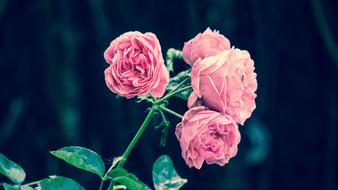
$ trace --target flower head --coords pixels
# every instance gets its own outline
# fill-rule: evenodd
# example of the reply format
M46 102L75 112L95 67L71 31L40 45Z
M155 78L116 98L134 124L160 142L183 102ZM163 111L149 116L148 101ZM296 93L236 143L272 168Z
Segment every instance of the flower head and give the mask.
M160 97L164 94L166 86L169 81L169 75L164 63L161 51L161 47L157 38L153 33L147 33L143 34L139 32L128 32L123 34L111 42L111 43L104 53L104 57L109 66L104 72L106 84L111 91L127 98L131 98L135 96L142 95L149 93L156 97Z
M227 50L231 48L229 40L217 31L216 30L212 31L209 27L204 32L197 35L192 39L185 43L182 52L185 62L192 66L198 59L202 59L206 57L213 56L218 54L224 50Z
M250 117L255 107L255 100L256 96L255 92L257 88L256 74L254 71L254 63L248 52L237 49L231 49L214 56L208 57L195 63L192 69L191 76L193 92L189 98L188 107L191 107L195 105L197 100L202 100L202 104L216 111L227 114L232 117L235 121L243 125L246 119Z
M208 109L205 107L201 106L192 108L185 113L183 117L182 122L177 125L176 130L176 136L180 143L183 157L189 167L194 167L198 169L202 167L204 161L209 164L213 164L215 163L222 166L229 162L230 158L234 157L238 150L237 146L240 141L240 134L236 122L226 115Z

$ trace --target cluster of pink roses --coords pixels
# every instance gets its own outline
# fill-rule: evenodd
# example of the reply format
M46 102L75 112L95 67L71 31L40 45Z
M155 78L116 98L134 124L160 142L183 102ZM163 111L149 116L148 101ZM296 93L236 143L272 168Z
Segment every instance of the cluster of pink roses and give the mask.
M189 110L184 114L182 122L177 125L176 130L176 135L180 143L182 151L182 155L188 165L200 169L205 160L209 165L215 163L222 166L228 163L229 159L237 154L237 146L240 141L240 133L238 129L237 123L243 125L245 120L250 117L255 107L255 100L256 96L255 92L257 88L256 74L254 71L254 63L247 51L231 48L229 40L216 31L212 31L208 28L207 30L185 43L183 50L183 57L186 62L192 66L191 77L191 83L193 91L189 97L188 102Z
M235 156L237 152L237 146L240 141L240 134L237 123L243 125L245 120L250 117L255 107L255 103L257 84L253 61L247 51L231 48L229 40L219 33L209 29L185 43L182 53L184 61L192 66L191 73L191 84L193 91L189 97L188 103L189 110L184 114L182 121L176 128L176 135L180 143L183 157L189 167L200 169L205 161L209 164L215 163L222 166L228 162L230 158ZM106 83L111 91L127 98L131 98L136 96L150 94L155 97L162 97L169 82L169 75L164 63L159 42L155 35L151 33L127 32L111 42L104 54L105 61L110 65L104 72Z

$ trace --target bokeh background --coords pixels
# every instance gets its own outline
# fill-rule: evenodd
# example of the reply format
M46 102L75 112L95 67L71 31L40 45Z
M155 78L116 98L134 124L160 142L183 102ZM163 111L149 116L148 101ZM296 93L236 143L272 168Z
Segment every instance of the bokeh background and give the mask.
M190 180L182 189L267 190L314 189L337 190L337 180L338 74L338 47L337 2L325 0L296 1L292 0L275 1L265 0L173 0L169 1L95 0L70 1L66 0L0 0L0 151L24 167L28 175L27 181L37 180L53 174L63 175L75 179L88 189L98 189L99 179L95 176L79 170L50 155L48 151L71 145L83 146L94 150L102 155L107 164L122 153L145 116L147 104L116 98L105 85L103 71L107 66L103 58L103 52L112 39L127 31L153 32L158 36L164 53L170 46L181 50L183 43L209 27L216 29L230 39L232 45L249 51L254 59L259 84L256 111L241 129L242 137L238 155L227 165L223 167L205 165L200 171L188 168L181 157L179 145L174 135L174 127L178 120L169 116L172 122L168 137L168 145L164 148L159 145L160 132L150 126L132 153L125 167L135 172L147 184L152 185L151 174L152 163L162 154L170 155L180 175ZM186 111L186 102L173 98L169 106L181 114ZM175 61L175 71L187 68L183 61Z

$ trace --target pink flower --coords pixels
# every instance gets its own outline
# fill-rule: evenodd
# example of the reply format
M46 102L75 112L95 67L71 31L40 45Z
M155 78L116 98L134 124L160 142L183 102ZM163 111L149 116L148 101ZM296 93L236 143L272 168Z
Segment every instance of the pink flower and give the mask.
M254 71L254 63L248 52L237 49L231 49L214 56L208 57L202 60L197 61L194 65L191 72L191 76L193 92L190 96L188 102L188 107L192 107L198 99L202 99L203 105L221 113L225 113L233 118L237 122L243 125L246 119L250 117L255 107L255 100L256 96L255 92L257 88L256 74Z
M223 50L227 50L231 48L229 40L218 32L219 31L214 30L214 31L210 30L210 28L207 28L204 32L199 34L192 39L185 43L182 52L184 61L192 66L199 58L203 59L203 58L216 55L223 51Z
M169 81L169 75L164 63L161 51L161 47L157 38L153 33L146 33L144 34L137 32L128 32L123 34L111 42L111 43L104 53L104 57L109 66L105 71L105 80L107 85L111 91L127 98L131 98L138 95L145 95L148 93L156 97L160 97L164 94L166 86Z
M182 122L177 125L176 130L176 136L180 143L183 157L189 167L194 167L198 169L202 167L204 161L209 164L217 164L223 167L230 159L236 155L238 149L237 146L240 141L240 134L236 122L226 115L210 110L203 106L191 108L184 114Z

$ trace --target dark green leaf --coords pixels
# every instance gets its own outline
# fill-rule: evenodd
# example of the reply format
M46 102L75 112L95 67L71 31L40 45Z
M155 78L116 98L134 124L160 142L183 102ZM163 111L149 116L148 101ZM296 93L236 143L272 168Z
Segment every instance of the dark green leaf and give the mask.
M169 156L165 155L161 155L154 163L152 173L154 185L156 190L177 190L181 188L186 182L187 184L187 180L180 177L177 173Z
M105 171L105 167L101 157L96 153L95 152L85 148L76 146L71 146L69 147L65 147L55 151L51 151L51 155L52 154L57 157L78 168L94 173L100 176L101 177L103 176Z
M168 92L176 88L184 79L188 78L190 80L188 80L179 88L182 88L190 85L191 84L190 79L191 78L190 75L191 69L189 69L184 71L183 71L179 73L174 77L171 78L169 83L166 88L166 92L167 90ZM184 100L187 100L192 91L191 87L190 89L176 94L175 96Z
M175 84L175 83L177 84L181 82L181 81L187 77L190 78L190 75L191 69L187 69L189 70L182 71L175 76L170 78L170 83L172 83L168 85L176 85ZM168 86L170 87L172 86Z
M127 187L127 189L134 190L150 190L150 188L138 179L135 175L131 174L127 174L129 175L115 177L113 180L118 183Z
M189 97L192 92L192 89L191 88L187 90L176 94L174 95L177 97L184 100L188 100Z
M129 189L134 190L150 190L150 188L145 184L138 179L134 174L130 173L126 170L122 168L115 168L108 173L108 177L114 181L120 184L125 186Z
M25 172L22 167L7 158L7 157L0 153L0 173L7 177L14 183L22 183L24 180L26 175Z
M21 190L34 190L32 187L28 186L21 186Z
M116 169L112 169L108 174L108 178L109 177L113 179L115 177L128 175L129 173L128 171L122 168L114 168Z
M20 185L12 185L5 183L4 182L3 187L4 189L7 190L21 190L20 187Z
M38 186L39 190L85 190L82 186L75 181L71 179L65 177L57 176L50 176L49 178L41 180L38 184Z

